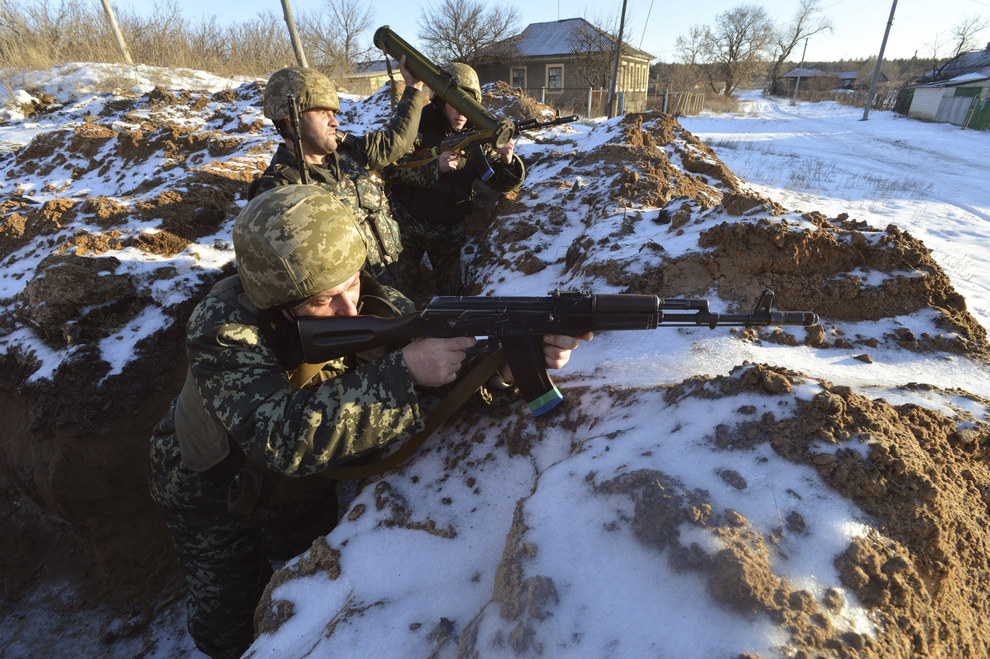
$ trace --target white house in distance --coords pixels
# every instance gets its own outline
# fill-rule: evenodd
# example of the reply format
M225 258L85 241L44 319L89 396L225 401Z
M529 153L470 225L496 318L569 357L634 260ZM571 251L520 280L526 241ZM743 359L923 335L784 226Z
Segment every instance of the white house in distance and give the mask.
M929 73L915 80L913 84L901 93L910 96L907 117L923 120L950 123L964 127L985 130L990 129L990 43L985 50L963 53Z
M581 17L555 21L530 24L518 35L480 57L476 69L482 84L501 80L544 102L582 114L589 111L595 115L604 114L604 92L608 86L615 59L615 38ZM649 80L649 66L655 57L623 41L615 90L621 95L619 112L637 112L645 109Z

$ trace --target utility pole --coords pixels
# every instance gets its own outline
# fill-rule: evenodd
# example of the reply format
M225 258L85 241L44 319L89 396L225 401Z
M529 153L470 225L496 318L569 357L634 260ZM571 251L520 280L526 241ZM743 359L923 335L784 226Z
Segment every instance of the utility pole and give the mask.
M616 45L616 54L608 93L606 103L606 115L608 119L612 118L612 105L616 89L618 72L620 64L621 56L624 27L624 22L627 0L623 0L618 37Z
M793 96L792 100L791 105L795 105L798 91L799 83L801 78L801 74L803 70L803 66L805 59L808 42L807 36L805 42L801 62L798 69Z
M117 22L112 8L108 0L102 0L102 4L109 24L117 44L119 50L124 60L127 65L133 65L133 63L121 31Z
M292 15L289 0L281 0L284 15L284 19L289 30L291 43L299 66L308 67L306 57L300 41Z
M880 50L865 106L862 121L866 121L868 118L874 95L878 78L880 74L880 71L886 44L893 20L897 2L897 0L893 0L889 18L887 23Z

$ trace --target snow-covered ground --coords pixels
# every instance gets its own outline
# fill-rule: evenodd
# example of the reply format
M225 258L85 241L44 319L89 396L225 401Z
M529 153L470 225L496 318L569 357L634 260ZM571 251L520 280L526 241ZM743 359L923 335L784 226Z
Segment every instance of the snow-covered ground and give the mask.
M862 349L830 349L738 341L723 331L660 329L650 336L640 332L603 334L578 350L560 378L565 396L580 397L583 417L573 426L541 429L543 441L509 452L498 439L529 419L489 421L470 428L456 421L440 433L403 469L357 495L350 518L326 539L338 551L341 576L330 582L324 573L288 580L273 596L294 604L294 615L276 631L258 638L253 656L455 656L456 638L471 624L481 656L513 656L519 647L493 593L504 576L507 555L516 556L523 573L552 579L553 593L529 598L537 616L546 611L537 634L544 656L670 656L708 658L749 652L765 656L784 654L788 634L766 616L744 616L714 604L699 573L676 570L652 548L634 540L629 521L638 515L629 498L613 497L634 473L655 474L656 485L679 498L703 490L713 510L736 510L756 535L770 535L781 525L781 512L798 512L807 530L783 536L768 558L774 573L819 601L831 590L844 594L845 606L830 618L834 627L870 636L877 632L874 621L840 582L833 559L851 540L871 532L869 516L822 481L814 469L782 459L764 443L752 451L714 451L710 439L714 427L767 413L783 416L823 390L811 379L778 396L745 393L724 398L668 397L659 388L695 375L726 376L745 361L781 366L895 403L910 402L953 416L987 420L988 410L979 402L939 390L909 390L901 387L913 381L990 397L990 372L984 363L881 346L871 351L872 364L855 359ZM746 93L739 113L681 118L681 125L712 146L729 169L764 195L793 210L845 213L880 229L891 223L923 240L984 327L990 327L989 237L990 189L986 181L990 134L903 119L889 112L873 112L864 123L861 110L832 103L791 103ZM151 626L141 656L196 655L173 610ZM547 289L573 286L557 263L531 275L515 275L485 293L541 295ZM592 151L611 126L587 121L568 130L569 149ZM703 529L682 523L679 542L717 551L723 541ZM92 655L94 639L70 635L56 653ZM930 315L878 321L937 333ZM531 162L550 148L525 137L518 143L518 153ZM21 143L27 127L16 122L0 127L0 142ZM135 656L135 646L120 644L99 649L115 656ZM579 227L566 224L555 244L570 245ZM599 388L607 385L629 392L620 405ZM36 656L23 639L8 656ZM662 244L675 239L659 224L652 239ZM449 461L455 453L462 468L452 476ZM422 531L429 521L440 533Z
M723 376L745 361L782 366L896 405L910 402L958 419L960 429L988 417L985 404L944 390L955 388L990 397L990 374L985 363L878 346L865 363L862 348L819 350L810 347L745 343L705 329L603 334L576 352L563 377L567 386L635 387L620 406L613 397L585 393L580 400L583 423L576 428L541 429L541 441L522 454L504 454L507 424L446 430L431 440L436 446L384 481L386 494L365 490L353 504L364 515L337 528L326 541L339 552L340 577L330 583L325 572L292 579L276 590L272 599L293 602L293 616L274 633L262 635L253 647L258 656L324 656L345 648L356 656L449 656L476 649L485 657L540 651L549 656L645 656L716 657L748 652L767 657L789 654L785 629L764 616L745 617L715 605L703 579L657 558L656 548L632 541L637 514L630 500L601 495L644 474L674 498L701 491L715 510L736 510L756 533L770 538L778 527L783 536L769 559L774 574L821 603L829 592L840 594L846 605L828 619L838 631L871 638L878 633L875 619L841 583L834 559L853 539L877 532L867 514L822 481L814 469L784 460L763 442L753 451L715 451L713 429L770 414L778 418L825 391L819 382L805 380L785 394L670 398L653 389L699 374ZM985 184L990 136L945 125L918 123L881 111L860 122L861 111L832 103L797 104L746 94L740 113L683 118L682 125L710 144L734 173L789 209L848 215L880 229L894 223L929 244L981 323L990 327L986 270L990 192ZM509 277L491 286L490 293L522 295L578 285L557 262L532 275ZM920 312L911 316L842 326L848 334L878 335L904 327L937 334L932 315ZM676 249L677 238L659 226L651 236L640 222L630 246L616 239L615 259L632 257L648 239ZM446 537L395 528L391 497L410 509L415 522L429 521L452 532ZM578 154L608 139L610 126L590 121L568 136ZM680 542L718 552L725 540L689 525L679 526ZM506 574L520 565L518 579L534 579L521 604L504 593ZM849 446L866 458L872 439L864 436L839 446L816 442L814 450L824 455ZM584 226L567 221L552 245L567 247ZM533 161L548 147L521 139L517 151ZM784 533L781 517L797 513L802 531ZM455 454L465 467L455 479L445 467ZM533 628L514 618L513 601L525 610ZM746 484L740 491L724 475L738 473ZM539 182L546 173L534 167L528 183ZM903 388L916 381L943 389ZM474 446L458 440L483 435Z

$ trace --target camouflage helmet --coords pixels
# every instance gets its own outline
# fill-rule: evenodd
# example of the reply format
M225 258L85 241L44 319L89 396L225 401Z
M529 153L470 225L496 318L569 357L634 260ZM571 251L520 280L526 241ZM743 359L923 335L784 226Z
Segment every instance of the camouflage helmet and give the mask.
M322 188L312 185L288 185L274 188L256 197L241 210L235 221L232 233L237 269L245 291L252 303L261 309L296 305L323 291L341 285L362 268L367 256L367 247L350 211L334 196Z
M481 102L481 88L478 75L474 69L465 63L455 62L444 65L444 69L457 79L458 87L469 93L474 97L476 101Z
M325 108L335 112L339 111L339 100L334 83L325 75L314 69L298 66L282 68L273 74L266 84L263 101L263 111L265 116L274 122L289 117L287 94L296 96L300 112L315 108Z

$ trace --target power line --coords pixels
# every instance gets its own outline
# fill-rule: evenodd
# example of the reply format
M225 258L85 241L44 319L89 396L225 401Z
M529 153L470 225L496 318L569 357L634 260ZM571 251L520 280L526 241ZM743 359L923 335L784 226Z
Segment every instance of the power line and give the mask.
M646 19L644 23L644 27L643 32L639 46L640 50L642 50L643 42L644 41L647 28L651 12L652 12L653 0L651 0Z

